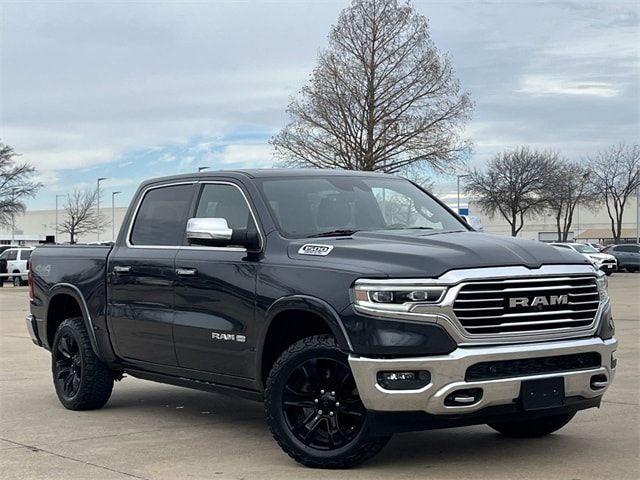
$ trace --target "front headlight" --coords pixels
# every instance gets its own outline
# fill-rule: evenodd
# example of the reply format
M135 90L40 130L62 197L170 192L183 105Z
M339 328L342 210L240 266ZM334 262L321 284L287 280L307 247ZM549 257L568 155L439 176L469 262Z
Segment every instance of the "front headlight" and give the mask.
M601 302L606 300L609 298L608 293L608 283L607 278L604 274L602 275L597 277L597 284L599 296L599 298Z
M439 303L443 298L447 288L443 286L413 285L396 285L389 283L387 284L368 284L356 285L354 288L354 301L356 305L367 308L387 311L404 312L408 312L416 305Z

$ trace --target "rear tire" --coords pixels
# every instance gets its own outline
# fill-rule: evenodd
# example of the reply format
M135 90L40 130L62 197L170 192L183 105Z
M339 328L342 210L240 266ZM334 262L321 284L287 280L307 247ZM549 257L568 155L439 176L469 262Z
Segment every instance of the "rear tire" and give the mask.
M114 381L114 375L98 358L93 350L83 319L80 316L64 320L57 329L52 346L52 365L53 381L58 398L64 407L71 410L88 410L100 408L106 404L110 397Z
M302 339L285 350L273 366L266 382L265 397L265 409L268 423L274 438L280 446L291 458L305 466L315 468L338 469L353 467L373 457L386 445L390 436L373 436L367 412L359 397L346 355L338 349L333 338L325 334Z
M571 413L544 417L519 421L489 423L488 426L508 437L517 438L534 438L548 435L560 429L570 422L575 415L575 412Z

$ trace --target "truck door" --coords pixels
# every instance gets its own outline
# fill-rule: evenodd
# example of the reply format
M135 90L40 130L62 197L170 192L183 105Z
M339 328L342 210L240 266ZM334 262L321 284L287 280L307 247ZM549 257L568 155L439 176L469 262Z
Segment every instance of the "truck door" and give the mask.
M131 221L131 226L110 256L107 269L109 280L108 305L109 311L109 325L117 354L126 359L166 365L177 365L172 332L174 317L174 290L176 279L174 259L184 240L185 227L195 188L193 183L180 184L152 187L145 191Z
M233 247L219 247L187 246L180 250L176 258L176 273L174 337L179 367L243 377L253 377L252 350L255 345L256 329L253 321L255 297L256 262L248 258L245 248ZM201 184L194 218L225 218L230 228L255 228L255 218L240 186L232 183L211 181Z

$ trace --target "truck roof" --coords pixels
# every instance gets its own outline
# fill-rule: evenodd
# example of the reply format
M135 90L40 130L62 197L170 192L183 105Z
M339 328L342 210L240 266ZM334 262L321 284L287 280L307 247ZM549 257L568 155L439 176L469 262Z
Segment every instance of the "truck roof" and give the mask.
M150 184L169 181L177 181L189 179L206 179L212 177L216 177L223 176L235 178L242 176L250 178L282 178L301 177L324 176L358 176L381 177L396 177L392 175L379 172L371 172L351 170L325 169L315 169L309 168L305 169L275 168L273 169L249 169L227 170L213 170L161 177L153 178L144 182L144 184Z

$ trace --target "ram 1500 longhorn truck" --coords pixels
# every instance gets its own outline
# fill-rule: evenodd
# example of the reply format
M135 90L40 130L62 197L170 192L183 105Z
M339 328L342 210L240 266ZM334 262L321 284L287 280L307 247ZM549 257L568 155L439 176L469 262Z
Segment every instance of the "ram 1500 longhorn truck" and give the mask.
M31 314L26 321L33 342L51 351L54 386L61 403L70 410L100 409L108 400L114 383L126 373L134 377L198 389L225 392L264 401L269 428L285 453L309 467L340 468L356 465L379 452L394 432L412 430L486 424L505 435L517 437L543 436L561 428L580 410L598 406L614 375L616 342L605 276L581 255L539 243L474 232L444 204L410 181L389 175L341 171L275 169L202 173L150 180L142 184L132 202L114 246L42 246L33 251L30 273Z

